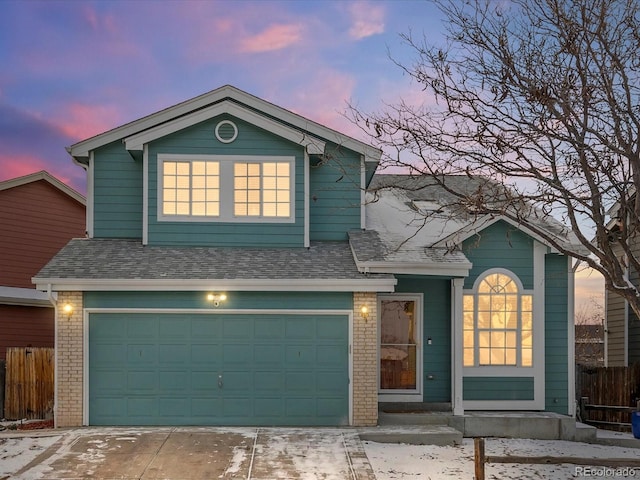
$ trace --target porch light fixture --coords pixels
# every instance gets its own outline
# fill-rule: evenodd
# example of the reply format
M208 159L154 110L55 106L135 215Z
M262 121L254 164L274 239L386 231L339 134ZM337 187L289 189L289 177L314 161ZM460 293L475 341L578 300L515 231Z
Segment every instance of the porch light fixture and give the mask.
M69 318L72 316L73 312L74 309L72 304L68 303L67 303L63 305L62 310L65 315Z
M209 293L207 296L207 300L213 303L214 306L217 307L219 306L221 302L225 301L227 298L226 294L223 293L219 294Z
M367 306L362 306L360 310L362 318L366 321L368 320L369 314L369 310Z

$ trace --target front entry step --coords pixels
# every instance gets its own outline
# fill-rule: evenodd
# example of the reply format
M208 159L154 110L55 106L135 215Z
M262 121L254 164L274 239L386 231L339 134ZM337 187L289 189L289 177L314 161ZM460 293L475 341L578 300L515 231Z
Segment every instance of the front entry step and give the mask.
M449 412L431 411L425 412L397 412L390 413L379 410L378 423L381 426L418 425L449 425L452 414Z
M380 443L401 443L415 445L427 445L448 446L462 443L463 433L451 427L444 425L425 425L403 426L397 425L395 426L383 426L359 429L359 436L362 441L370 441Z

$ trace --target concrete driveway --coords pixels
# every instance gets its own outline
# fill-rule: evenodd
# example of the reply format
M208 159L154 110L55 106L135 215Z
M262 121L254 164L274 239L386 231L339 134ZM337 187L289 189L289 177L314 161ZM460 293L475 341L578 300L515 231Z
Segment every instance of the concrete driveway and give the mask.
M356 431L351 429L315 428L304 429L282 428L180 428L91 428L62 431L63 437L32 462L16 473L16 478L31 479L199 479L228 479L232 478L269 480L282 479L376 479Z

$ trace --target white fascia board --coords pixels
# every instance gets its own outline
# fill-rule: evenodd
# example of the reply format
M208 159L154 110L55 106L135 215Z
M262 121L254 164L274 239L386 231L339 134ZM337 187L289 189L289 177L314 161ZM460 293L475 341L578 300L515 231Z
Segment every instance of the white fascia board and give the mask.
M157 279L153 280L137 279L51 279L33 278L38 290L45 290L50 286L55 291L206 291L213 290L236 291L300 291L393 292L397 282L396 278L374 279L363 277L363 279L322 279L233 279L229 280L217 279L191 279L187 280L169 279Z
M472 266L471 262L456 264L428 263L396 262L357 262L357 267L360 272L371 273L404 274L439 276L462 277L467 277Z
M201 122L222 114L228 114L252 124L297 144L303 145L309 154L324 155L325 144L322 140L312 137L304 133L280 123L228 100L220 102L193 113L158 126L124 139L126 149L132 151L141 151L144 144L173 133Z
M46 292L30 288L10 287L0 286L0 304L23 306L46 307L52 307L51 300Z

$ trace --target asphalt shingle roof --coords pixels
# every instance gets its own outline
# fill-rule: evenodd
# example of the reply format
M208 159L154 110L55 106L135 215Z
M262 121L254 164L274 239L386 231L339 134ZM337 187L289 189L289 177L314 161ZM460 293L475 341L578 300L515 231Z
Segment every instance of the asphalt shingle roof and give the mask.
M120 279L126 280L239 279L274 279L312 279L363 280L368 278L358 271L348 242L322 242L312 243L310 248L276 248L143 246L139 240L117 239L73 239L35 276L40 281L51 279ZM393 278L392 274L373 275L376 279Z

